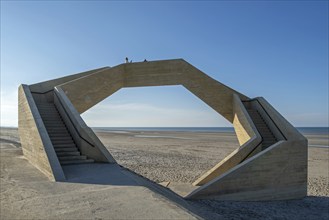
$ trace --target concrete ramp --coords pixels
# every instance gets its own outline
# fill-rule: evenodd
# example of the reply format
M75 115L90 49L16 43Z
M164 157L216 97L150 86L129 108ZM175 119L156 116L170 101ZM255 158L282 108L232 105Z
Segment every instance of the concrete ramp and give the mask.
M117 166L115 160L93 132L85 123L79 115L122 88L131 87L174 85L182 85L233 124L241 146L194 182L193 186L187 187L171 184L173 188L179 189L186 194L187 189L192 189L185 198L194 199L247 200L267 200L303 198L307 193L307 140L262 97L252 99L215 80L182 59L120 64L112 68L106 67L31 85L20 85L19 90L19 129L24 155L30 162L52 180L63 181L70 179L87 163L103 163L114 164L114 166L102 165L94 165L89 167L108 169ZM118 178L115 172L109 172L109 179ZM70 164L81 164L76 168L67 166Z

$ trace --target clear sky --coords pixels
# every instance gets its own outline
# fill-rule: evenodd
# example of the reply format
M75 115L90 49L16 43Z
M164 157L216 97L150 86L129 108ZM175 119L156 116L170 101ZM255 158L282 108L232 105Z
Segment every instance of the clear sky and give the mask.
M20 84L30 84L100 67L117 65L123 62L126 56L135 61L182 58L217 80L251 97L263 96L284 116L295 126L328 126L328 1L227 1L157 2L73 1L1 1L1 126L17 126L17 89ZM164 87L132 88L121 90L97 105L82 115L89 126L231 126L221 116L182 87L178 86Z

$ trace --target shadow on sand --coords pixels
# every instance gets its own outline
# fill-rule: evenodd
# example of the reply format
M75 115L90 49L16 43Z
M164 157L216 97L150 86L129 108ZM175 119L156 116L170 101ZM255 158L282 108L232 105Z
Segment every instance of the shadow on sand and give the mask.
M271 219L287 219L291 218L298 219L329 219L329 214L328 210L329 204L329 197L323 197L309 196L303 199L297 200L278 201L258 202L241 202L227 201L205 200L186 200L174 192L169 189L151 181L117 164L96 163L92 164L72 165L62 166L68 182L87 184L115 185L120 186L142 186L146 187L157 194L161 195L177 205L181 208L193 214L198 218L203 219L248 219L252 218Z
M198 218L204 219L208 219L212 218L211 213L206 212L203 208L196 203L186 200L169 189L160 185L121 166L117 164L97 163L90 163L92 164L68 165L62 166L64 172L66 177L66 182L88 184L112 185L117 186L143 186L147 188L155 193L163 196L183 209L194 215Z
M117 164L99 163L89 163L91 164L66 165L62 166L64 172L67 180L67 182L77 183L92 184L110 185L131 186L138 186L137 182L126 174L124 169Z

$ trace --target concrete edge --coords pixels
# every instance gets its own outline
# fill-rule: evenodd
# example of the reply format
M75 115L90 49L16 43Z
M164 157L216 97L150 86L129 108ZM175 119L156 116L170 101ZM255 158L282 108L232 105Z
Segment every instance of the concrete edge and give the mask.
M52 173L50 177L47 171L46 171L41 167L36 164L32 164L36 167L42 172L46 174L50 180L60 181L64 181L66 179L64 173L60 164L53 146L42 119L32 95L28 85L21 85L32 115L33 115L33 119L39 134L41 140L43 144L45 154L52 172Z
M111 67L104 67L100 68L87 71L74 74L58 78L45 81L42 82L29 85L31 92L39 93L43 93L48 92L48 91L53 89L56 86L60 84L62 84L66 82L71 81L78 78L92 74L96 72L101 71Z
M249 158L231 169L222 175L218 176L217 178L213 179L205 184L206 185L201 186L195 190L193 191L184 198L188 199L192 199L196 198L198 193L209 187L213 184L220 181L222 179L239 169L247 164L252 161L262 156L268 152L286 142L287 141L280 141L278 142L264 150L257 154Z
M196 180L193 185L197 186L201 186L218 177L231 169L235 166L239 164L242 160L246 159L251 152L261 143L262 139L259 133L250 117L240 99L239 96L234 94L234 99L244 116L247 120L248 126L252 128L254 135L250 137L250 139L246 142L240 147L239 147L208 171Z
M296 128L279 113L265 98L261 97L257 97L256 99L260 102L265 109L267 113L273 120L278 127L282 132L288 141L289 140L303 140L303 141L307 140Z
M59 87L55 87L54 92L57 97L60 101L61 105L61 107L63 107L70 118L73 125L77 130L77 131L80 135L82 137L92 143L106 159L108 163L116 163L115 159L113 157L91 129L89 128L83 120L80 115L74 107L73 105L65 94L63 90L58 86ZM88 156L88 154L85 155Z
M247 123L245 126L249 126L252 129L253 133L252 137L250 139L254 137L260 141L261 141L262 138L255 125L249 114L246 109L241 100L239 96L235 94L233 94L233 101L242 113L244 118L246 119ZM234 111L236 112L235 108Z

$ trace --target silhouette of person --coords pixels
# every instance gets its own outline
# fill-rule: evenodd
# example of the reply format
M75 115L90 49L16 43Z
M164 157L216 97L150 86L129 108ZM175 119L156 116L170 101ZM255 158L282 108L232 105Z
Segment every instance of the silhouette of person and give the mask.
M146 58L145 60L144 58L144 62L147 62Z
M128 57L125 58L126 63L130 62L128 61Z

